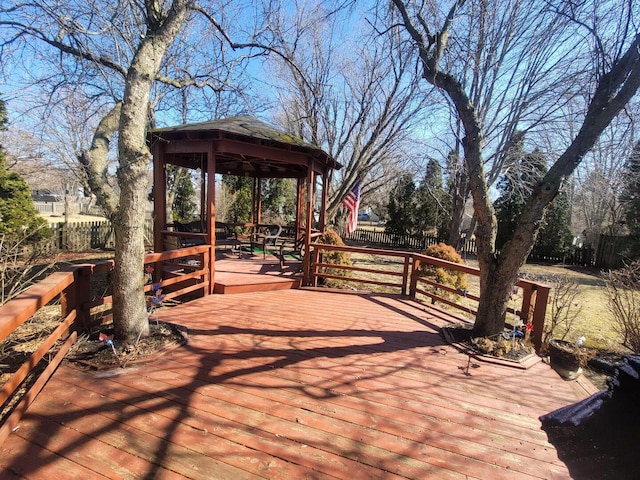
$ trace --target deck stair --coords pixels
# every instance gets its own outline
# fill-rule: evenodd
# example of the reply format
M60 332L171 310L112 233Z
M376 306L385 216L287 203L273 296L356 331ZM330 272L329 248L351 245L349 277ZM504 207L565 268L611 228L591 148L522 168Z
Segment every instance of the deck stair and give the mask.
M214 279L214 294L232 294L292 289L300 288L302 277L295 265L287 266L284 270L280 268L279 259L268 254L264 260L261 255L245 255L240 258L230 256L216 259L216 267Z

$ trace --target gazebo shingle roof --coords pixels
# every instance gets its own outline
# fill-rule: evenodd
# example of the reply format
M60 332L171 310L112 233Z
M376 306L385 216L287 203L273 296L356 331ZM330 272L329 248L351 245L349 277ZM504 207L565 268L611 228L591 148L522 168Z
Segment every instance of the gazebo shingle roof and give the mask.
M307 164L307 160L301 161L300 158L314 158L329 169L339 169L343 167L318 146L307 142L297 137L250 116L237 116L228 118L177 126L153 129L149 133L149 140L151 144L157 141L166 142L168 155L173 151L172 156L167 156L166 161L184 166L193 166L193 154L203 152L202 141L217 141L216 153L219 172L256 176L287 176L298 177L303 175L302 164ZM238 145L245 145L244 149Z

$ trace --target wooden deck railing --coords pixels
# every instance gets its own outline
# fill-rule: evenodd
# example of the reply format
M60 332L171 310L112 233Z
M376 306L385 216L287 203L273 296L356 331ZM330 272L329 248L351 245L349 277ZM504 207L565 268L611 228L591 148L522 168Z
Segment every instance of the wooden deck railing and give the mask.
M96 264L79 265L71 272L56 272L0 307L0 341L4 340L19 327L41 309L56 302L60 308L60 324L0 389L0 404L4 404L18 389L27 377L57 342L63 341L46 367L16 406L0 429L0 445L4 441L73 344L79 326L88 327L95 321L104 322L111 318L112 295L91 292L91 280L114 269L112 260ZM318 244L313 244L311 254L310 282L316 286L319 278L333 278L348 281L379 285L398 289L400 293L416 298L420 294L471 314L475 311L467 305L469 301L478 302L478 296L436 283L419 275L419 267L422 262L478 276L478 269L414 253ZM211 247L205 245L149 254L145 258L145 265L149 267L151 282L144 287L146 293L158 287L166 294L166 300L202 290L201 294L206 295L210 290L211 275L208 268L211 252ZM534 327L532 340L539 351L550 287L521 279L517 284L522 294L520 306L510 311ZM395 258L401 266L397 271L355 266L338 266L322 262L322 253L333 250ZM354 275L346 277L329 272L333 269L343 269L353 273L362 272L375 274L378 279L363 279ZM444 292L464 299L465 305L453 301L439 292ZM387 276L383 281L379 276Z
M419 293L431 299L432 303L439 302L467 313L475 318L477 304L479 300L479 293L456 289L420 275L420 266L422 262L454 271L462 272L479 278L480 271L476 268L447 261L417 253L378 249L320 244L312 244L310 277L306 282L316 286L321 278L396 288L401 294L416 298ZM541 350L544 322L550 289L547 285L520 279L514 287L518 289L514 299L518 299L519 305L508 308L508 313L515 315L525 324L532 324L531 339L537 352ZM393 271L376 268L330 264L322 261L322 252L339 251L400 260L398 269ZM376 275L376 279L357 277L356 272ZM347 276L332 273L338 270L350 272Z
M17 404L0 429L0 444L2 444L28 407L46 383L66 354L76 338L76 333L68 334L72 324L76 319L77 311L69 301L73 296L73 291L76 285L74 273L56 272L7 303L0 308L0 342L4 340L33 315L56 298L60 299L60 315L62 319L60 324L13 374L0 390L0 405L4 405L7 400L14 395L20 386L56 342L66 336L66 340L60 347L56 355L49 360L49 364Z
M59 325L12 375L0 390L0 405L5 405L16 393L25 380L59 341L55 355L48 361L48 365L23 395L0 429L0 444L2 444L72 346L76 339L79 326L88 327L92 322L92 317L104 322L111 318L112 295L94 294L91 290L91 278L113 270L113 260L93 264L80 265L70 272L55 272L0 307L0 343L46 305L59 305L61 321ZM207 245L145 255L145 265L153 267L153 281L144 287L146 293L158 287L166 289L166 300L201 290L207 295L209 289L210 275L208 270L210 249Z

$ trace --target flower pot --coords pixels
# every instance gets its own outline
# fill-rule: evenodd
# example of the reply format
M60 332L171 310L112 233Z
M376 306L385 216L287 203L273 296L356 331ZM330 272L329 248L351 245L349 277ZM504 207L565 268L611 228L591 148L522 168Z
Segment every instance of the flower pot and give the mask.
M568 380L572 380L580 376L582 372L582 366L585 360L585 353L581 348L569 342L561 340L552 340L549 344L549 351L550 363L552 367L560 376Z

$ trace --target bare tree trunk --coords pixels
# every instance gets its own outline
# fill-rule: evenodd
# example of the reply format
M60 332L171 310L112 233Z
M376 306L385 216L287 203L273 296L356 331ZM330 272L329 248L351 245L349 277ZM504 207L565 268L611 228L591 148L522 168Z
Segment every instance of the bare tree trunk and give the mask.
M405 28L417 46L423 69L423 78L446 93L452 102L464 130L463 148L469 181L469 190L472 196L477 223L476 238L480 271L480 299L473 333L481 336L492 335L502 331L509 299L520 268L525 262L532 248L544 214L549 204L558 193L563 182L574 170L602 132L635 94L640 86L640 35L636 35L628 48L599 79L580 131L568 148L553 165L543 179L537 184L528 200L511 240L503 247L499 256L495 250L495 241L497 222L489 196L482 155L483 133L476 109L459 80L452 74L440 70L439 62L446 48L451 24L465 0L455 1L440 30L432 35L421 17L415 23L410 16L406 1L393 0L402 17ZM426 28L423 33L418 28Z
M185 20L187 8L192 2L176 0L163 22L149 27L146 37L141 42L128 71L120 121L119 153L120 167L117 173L120 189L119 206L113 220L116 243L116 250L113 283L113 301L115 333L117 338L131 341L150 332L144 292L144 228L148 182L146 174L151 155L146 143L146 133L151 89L163 57ZM149 12L150 19L155 18L156 12Z
M90 149L82 152L78 159L85 169L88 183L93 194L96 196L97 202L102 208L109 219L113 222L113 216L116 211L118 203L117 197L110 185L108 179L109 178L107 156L109 151L111 139L118 130L121 112L122 102L117 102L111 110L103 117L95 131Z

